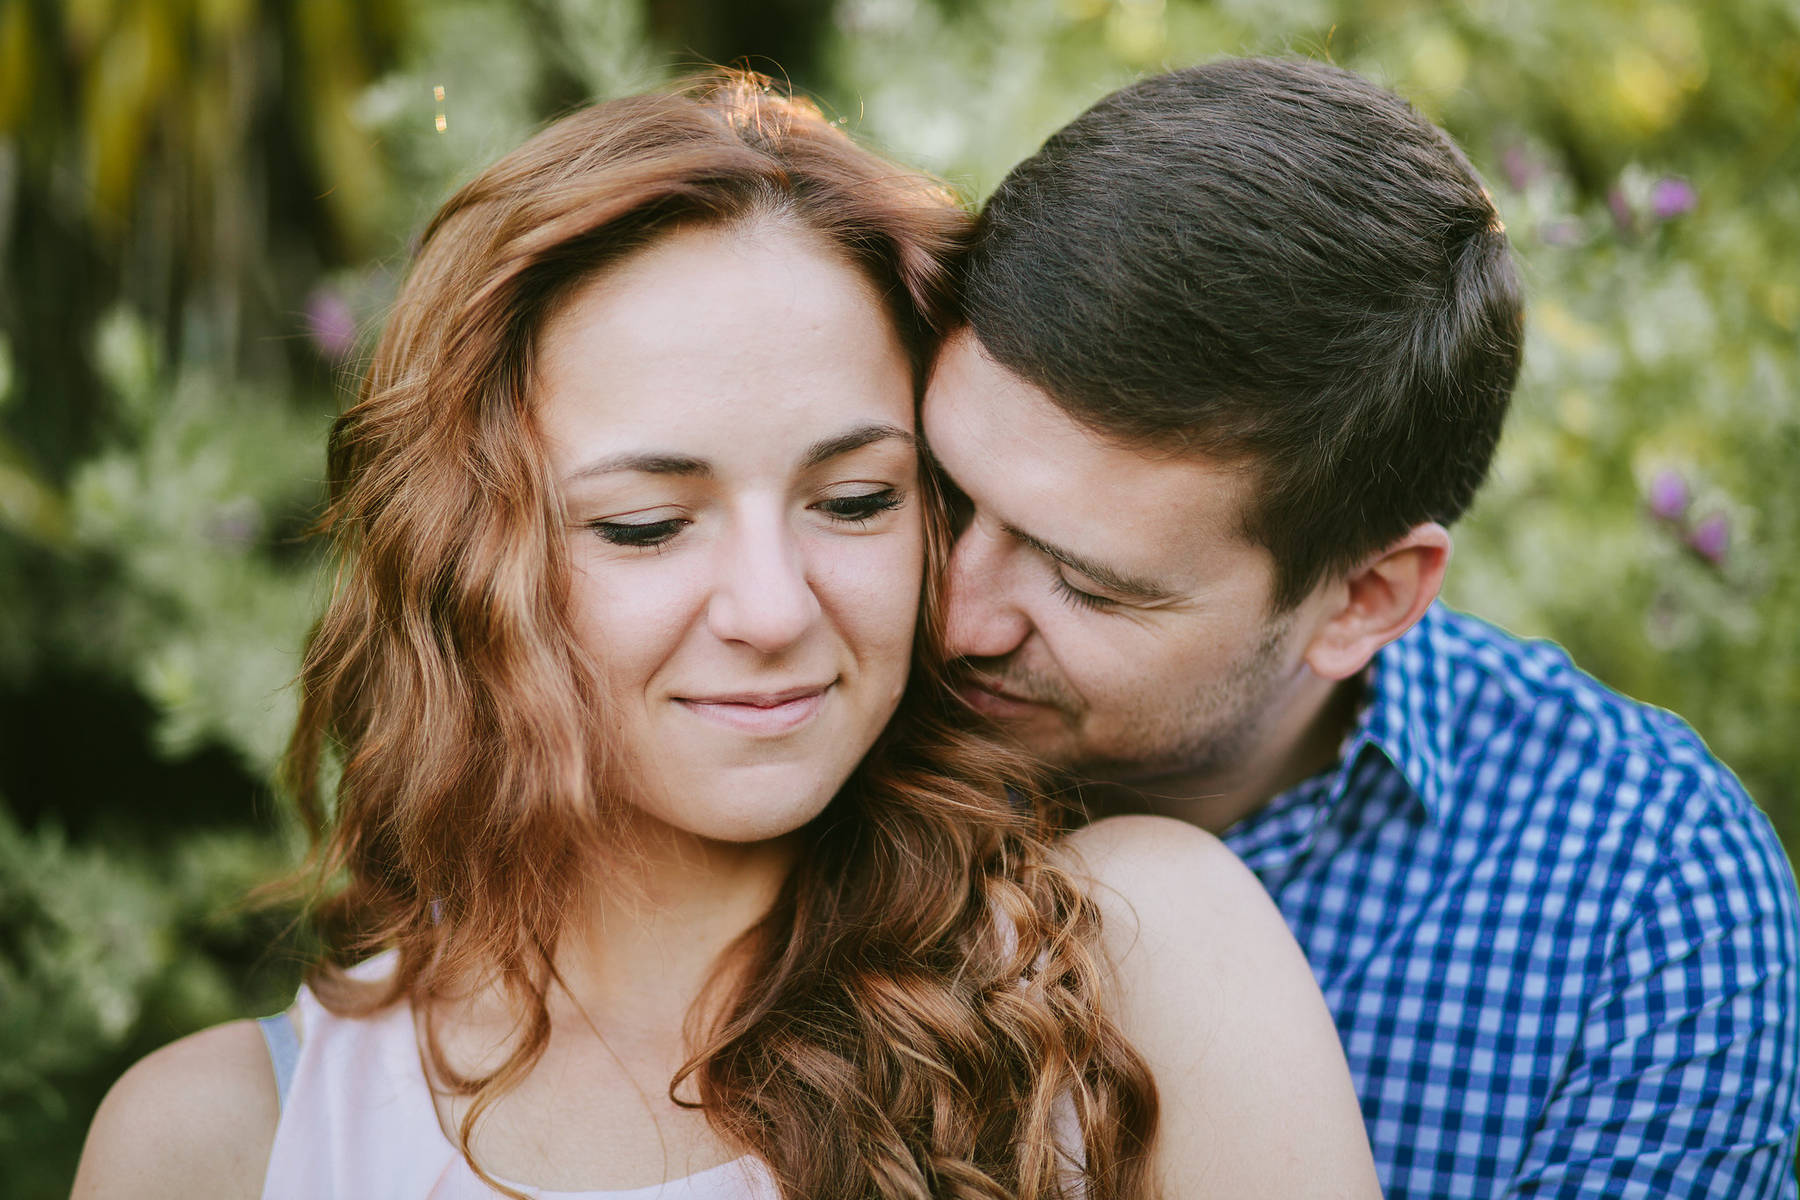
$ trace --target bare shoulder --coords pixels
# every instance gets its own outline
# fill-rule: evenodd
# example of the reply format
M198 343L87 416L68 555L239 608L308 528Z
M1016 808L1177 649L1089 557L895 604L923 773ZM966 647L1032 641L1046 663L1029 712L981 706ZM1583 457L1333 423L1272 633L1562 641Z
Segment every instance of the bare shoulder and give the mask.
M1301 953L1278 910L1254 874L1215 836L1179 821L1156 816L1123 816L1104 819L1071 834L1064 842L1064 863L1100 909L1103 944L1130 1012L1149 1022L1164 1012L1178 1012L1180 1021L1190 1030L1197 1019L1225 1027L1272 998L1323 1012L1323 1006Z
M1085 884L1102 913L1108 948L1121 966L1141 957L1145 938L1154 943L1173 936L1192 943L1190 956L1231 958L1229 942L1260 935L1289 940L1285 925L1258 880L1216 836L1171 818L1141 815L1109 817L1071 833L1062 844L1064 866Z
M1121 1030L1142 1055L1156 1080L1163 1114L1154 1156L1161 1189L1168 1195L1215 1194L1246 1198L1374 1197L1380 1194L1362 1120L1334 1023L1303 954L1259 880L1216 837L1169 818L1130 816L1105 819L1070 835L1061 846L1062 861L1100 909L1103 948L1115 972L1111 1008Z
M259 1197L279 1115L275 1081L263 1035L254 1022L240 1020L191 1035L152 1053L129 1069L107 1094L89 1130L73 1192L73 1200L128 1195L135 1197Z

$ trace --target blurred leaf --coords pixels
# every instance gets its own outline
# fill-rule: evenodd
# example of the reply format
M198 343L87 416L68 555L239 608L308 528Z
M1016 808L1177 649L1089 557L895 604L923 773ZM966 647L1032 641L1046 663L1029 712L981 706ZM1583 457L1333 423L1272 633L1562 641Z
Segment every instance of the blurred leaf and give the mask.
M62 544L67 539L68 525L66 509L59 492L37 476L19 453L4 440L0 438L0 527L9 528L36 542L54 546Z
M12 134L21 126L31 103L36 80L34 66L36 37L29 0L0 0L0 135Z

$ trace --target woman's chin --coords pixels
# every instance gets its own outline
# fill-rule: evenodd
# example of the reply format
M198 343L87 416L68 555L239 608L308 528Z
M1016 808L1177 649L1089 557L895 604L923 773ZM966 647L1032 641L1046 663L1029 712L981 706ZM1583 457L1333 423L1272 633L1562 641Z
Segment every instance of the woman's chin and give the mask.
M804 827L826 808L845 778L821 778L818 773L786 764L768 764L713 773L696 787L679 792L679 799L668 797L640 801L639 808L647 817L678 832L707 841L745 845L782 838Z

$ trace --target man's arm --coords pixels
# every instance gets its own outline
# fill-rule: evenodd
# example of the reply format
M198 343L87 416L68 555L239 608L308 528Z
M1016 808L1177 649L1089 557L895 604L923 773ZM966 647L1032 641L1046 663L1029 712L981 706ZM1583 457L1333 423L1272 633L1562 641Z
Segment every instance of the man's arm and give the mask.
M1800 907L1791 870L1767 823L1741 809L1700 825L1687 845L1665 854L1611 955L1587 1014L1580 1041L1540 1120L1505 1196L1558 1198L1681 1197L1685 1200L1792 1200L1795 1196L1796 1131L1800 1128Z

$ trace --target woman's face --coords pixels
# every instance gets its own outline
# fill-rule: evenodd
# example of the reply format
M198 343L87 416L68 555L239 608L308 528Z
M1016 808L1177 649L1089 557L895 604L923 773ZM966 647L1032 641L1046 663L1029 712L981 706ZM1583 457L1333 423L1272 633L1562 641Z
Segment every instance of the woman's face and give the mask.
M698 228L671 234L591 281L548 323L538 344L538 415L566 510L574 625L610 696L605 711L625 755L620 776L638 807L664 824L707 839L752 843L793 831L822 810L891 717L905 683L920 593L923 553L911 369L890 319L867 279L816 236L772 221L741 229Z

